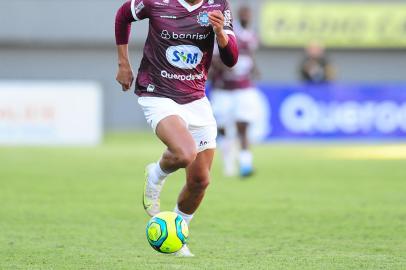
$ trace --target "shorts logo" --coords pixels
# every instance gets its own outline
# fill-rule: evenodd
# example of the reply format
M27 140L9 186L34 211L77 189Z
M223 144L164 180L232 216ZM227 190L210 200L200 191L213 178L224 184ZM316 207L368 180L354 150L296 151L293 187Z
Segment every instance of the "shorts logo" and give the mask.
M206 141L200 141L199 147L200 147L208 145L208 142Z
M201 11L197 17L197 21L200 25L204 27L208 27L210 23L209 22L209 16L207 11L203 11L202 13Z
M200 63L203 57L203 53L198 47L191 45L180 45L178 46L172 46L167 49L166 53L166 57L169 63L173 66L183 69L193 69L197 67Z

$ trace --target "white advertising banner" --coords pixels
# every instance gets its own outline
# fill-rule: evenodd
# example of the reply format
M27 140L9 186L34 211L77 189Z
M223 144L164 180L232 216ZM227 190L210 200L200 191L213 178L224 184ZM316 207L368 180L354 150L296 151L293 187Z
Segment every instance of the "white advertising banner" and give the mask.
M0 145L95 145L101 142L103 132L102 115L102 89L97 83L89 82L68 82L64 81L60 82L24 81L0 81Z

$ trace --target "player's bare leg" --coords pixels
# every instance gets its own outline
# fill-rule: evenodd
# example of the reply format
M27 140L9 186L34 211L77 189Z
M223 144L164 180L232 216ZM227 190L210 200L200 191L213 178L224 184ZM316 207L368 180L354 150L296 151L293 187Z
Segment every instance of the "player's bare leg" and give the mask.
M191 164L196 158L197 154L197 150L196 145L192 136L188 130L184 121L179 116L170 116L162 120L157 126L156 133L159 138L168 148L164 153L160 161L160 165L163 170L169 172L173 172L181 168L185 168Z
M169 174L181 168L186 168L195 160L197 153L196 145L182 118L174 115L166 118L160 121L156 129L156 133L160 140L167 146L167 150L163 154L161 159L158 163L154 163L147 166L145 184L143 196L143 205L148 215L153 216L160 212L160 193L166 178Z
M210 182L210 171L215 151L214 149L208 149L198 154L196 158L186 169L186 184L183 188L178 198L178 207L180 211L186 214L191 215L196 211L200 204L204 196L206 189Z
M238 136L240 142L240 146L241 148L239 157L240 169L240 176L243 177L247 177L252 175L253 173L253 158L251 153L249 150L249 145L248 130L249 124L246 122L238 122L236 123Z
M214 149L208 149L198 154L196 158L186 169L186 183L181 192L178 198L178 202L175 208L175 212L182 216L188 225L192 219L195 212L198 208L204 197L207 188L210 182L210 171L215 151ZM189 257L194 256L190 251L186 245L176 254L179 256Z

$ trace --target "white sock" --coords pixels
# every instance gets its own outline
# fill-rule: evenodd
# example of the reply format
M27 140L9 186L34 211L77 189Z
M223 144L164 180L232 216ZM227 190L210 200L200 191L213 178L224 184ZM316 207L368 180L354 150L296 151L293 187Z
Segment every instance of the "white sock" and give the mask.
M182 217L185 221L187 224L188 225L189 225L194 215L195 214L186 214L179 210L178 205L176 205L174 211L176 213Z
M242 150L240 153L239 157L240 165L243 167L251 167L253 162L253 158L252 153L248 150Z
M150 178L152 183L156 185L158 185L162 183L163 181L169 174L163 171L160 166L158 161L154 167L150 171L151 178Z
M236 164L235 148L234 150L235 143L233 139L226 137L222 137L218 139L218 145L222 155L224 170L225 175L228 176L233 176L236 172Z

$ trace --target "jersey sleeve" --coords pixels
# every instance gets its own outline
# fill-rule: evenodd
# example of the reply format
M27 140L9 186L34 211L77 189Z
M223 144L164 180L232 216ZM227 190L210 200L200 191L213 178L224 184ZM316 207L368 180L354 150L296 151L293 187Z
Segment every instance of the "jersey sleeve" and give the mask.
M233 21L231 9L228 0L223 0L223 10L222 10L224 18L224 24L223 28L225 33L227 34L229 38L227 46L223 48L218 47L219 51L219 55L222 61L226 66L231 67L232 67L237 63L238 59L238 47L236 37L234 33L233 26Z
M134 19L136 21L142 20L150 17L150 10L151 6L149 2L149 0L131 0L131 12Z
M116 14L115 25L115 30L116 44L121 45L128 44L130 36L132 22L144 19L149 17L149 5L145 2L150 0L128 0L120 7Z
M224 26L223 28L226 34L235 36L233 28L233 18L232 13L229 2L228 0L224 0L223 10L222 10L224 18Z
M131 13L131 2L127 1L119 8L116 14L115 23L115 31L116 43L117 45L121 45L128 44L131 30L131 24L134 20L134 19Z

